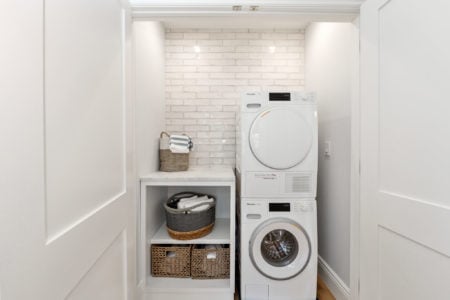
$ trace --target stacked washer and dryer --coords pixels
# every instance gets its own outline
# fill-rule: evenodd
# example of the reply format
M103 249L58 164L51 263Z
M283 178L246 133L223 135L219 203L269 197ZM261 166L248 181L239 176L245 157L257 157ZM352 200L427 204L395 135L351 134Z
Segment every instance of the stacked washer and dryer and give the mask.
M274 93L256 92L243 95L237 123L237 152L236 156L238 184L238 214L239 246L240 294L242 300L309 300L316 299L317 266L317 232L316 193L318 148L317 143L317 111L314 95L300 92L284 93Z

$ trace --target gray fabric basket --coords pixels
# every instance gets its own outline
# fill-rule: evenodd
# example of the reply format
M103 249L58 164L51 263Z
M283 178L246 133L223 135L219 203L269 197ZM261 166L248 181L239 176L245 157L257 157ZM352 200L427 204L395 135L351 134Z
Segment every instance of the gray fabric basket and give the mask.
M215 220L215 211L216 201L215 197L209 195L205 195L214 199L214 202L209 204L210 207L207 210L198 212L192 211L193 208L200 206L205 204L198 205L187 209L174 209L168 205L176 203L179 199L194 196L203 196L206 194L201 194L190 192L183 192L174 195L168 199L164 205L166 217L167 227L173 231L182 232L190 232L198 230L212 224L214 224Z

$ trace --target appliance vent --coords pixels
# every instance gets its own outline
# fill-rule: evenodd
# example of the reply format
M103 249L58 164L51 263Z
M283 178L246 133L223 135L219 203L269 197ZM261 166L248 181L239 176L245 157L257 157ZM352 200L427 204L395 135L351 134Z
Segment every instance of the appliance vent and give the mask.
M311 191L311 175L309 174L301 174L295 173L297 174L286 174L285 189L286 193L310 193Z

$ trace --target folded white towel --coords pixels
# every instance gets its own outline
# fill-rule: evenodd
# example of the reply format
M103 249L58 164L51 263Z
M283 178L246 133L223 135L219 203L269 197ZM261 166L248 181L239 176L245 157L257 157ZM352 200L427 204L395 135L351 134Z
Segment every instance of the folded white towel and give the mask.
M189 145L190 143L190 141L180 140L176 140L170 139L169 142L170 144L185 145Z
M169 145L171 145L183 147L189 148L189 143L184 143L174 142L170 142Z
M172 153L189 153L189 147L180 146L176 145L170 144L169 149L170 149Z
M188 142L190 141L190 137L185 135L178 135L172 134L171 136L170 134L170 139L176 141L174 140L180 141L184 141Z
M202 205L198 207L192 209L191 211L199 212L200 211L204 211L208 210L210 206L206 204L204 205Z
M186 209L198 205L200 206L193 208L192 211L200 211L207 210L209 207L208 203L213 203L215 199L211 198L206 197L208 196L202 196L204 197L199 197L194 199L188 198L180 199L180 200L177 204L177 208L180 209ZM204 205L200 205L200 204L206 204Z
M213 203L214 200L212 199L208 199L204 200L194 200L182 202L178 202L177 207L181 209L191 208L191 207L202 204Z
M169 142L169 148L172 152L173 153L187 153L193 148L193 144L191 139L189 136L183 135L178 135L172 134L174 135L170 135Z
M194 195L194 196L187 198L181 198L181 199L177 201L179 202L177 203L184 202L192 200L199 198L197 195Z

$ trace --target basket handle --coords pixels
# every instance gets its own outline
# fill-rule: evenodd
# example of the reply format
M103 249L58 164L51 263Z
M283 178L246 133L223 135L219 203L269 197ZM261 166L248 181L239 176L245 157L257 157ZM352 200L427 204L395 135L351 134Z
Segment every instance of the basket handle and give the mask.
M170 138L170 134L165 131L162 131L160 134L160 138L163 138L164 135ZM189 137L191 137L186 134L187 133L182 133L181 135Z
M170 138L170 134L166 133L168 132L162 131L160 134L160 138L162 139L164 135Z

